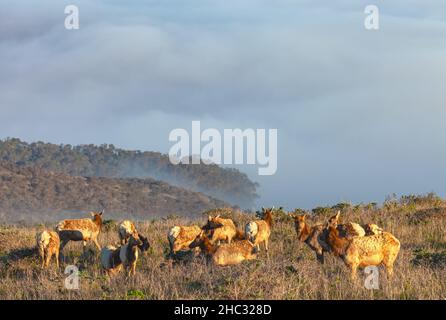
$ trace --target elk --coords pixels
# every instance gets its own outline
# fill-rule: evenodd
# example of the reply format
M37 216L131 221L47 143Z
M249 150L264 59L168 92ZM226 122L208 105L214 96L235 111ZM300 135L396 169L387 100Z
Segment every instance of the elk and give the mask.
M263 214L263 220L258 220L252 221L246 224L245 229L245 235L246 239L250 240L256 246L258 251L260 251L260 243L264 243L265 249L268 254L268 243L271 232L271 228L273 223L272 213L272 209L266 209L262 208Z
M143 245L142 241L141 241L137 235L135 236L133 235L129 237L128 243L120 247L120 252L119 256L126 270L128 276L135 275L136 271L136 264L139 256L138 247Z
M121 245L122 245L126 244L131 235L136 234L137 234L137 230L135 226L132 222L128 220L124 220L119 224L118 228L118 232L120 240Z
M41 269L49 267L49 264L53 255L55 256L57 269L59 269L59 255L60 241L59 237L57 233L53 231L44 231L36 234L36 245L40 256L42 261Z
M112 245L108 245L104 248L102 248L101 253L101 263L102 267L109 277L110 277L121 271L122 267L122 263L120 259L120 247L116 247Z
M361 225L354 223L350 222L343 224L339 224L340 212L339 210L336 215L331 217L328 221L328 224L337 225L337 227L340 232L341 236L349 238L355 237L357 236L374 235L382 233L384 230L377 225L372 223Z
M237 241L219 246L212 244L210 240L207 236L205 231L203 230L189 246L191 249L198 247L204 252L209 259L211 259L214 265L221 266L234 265L239 264L245 260L251 260L257 258L257 250L254 244L248 240L243 240Z
M357 223L349 222L342 224L338 224L340 215L340 211L338 210L336 215L333 216L329 218L328 223L329 224L336 224L341 236L347 238L351 238L360 236L361 237L365 235L366 233L363 227Z
M201 228L206 231L206 234L212 244L218 242L219 244L223 241L228 242L226 243L231 243L232 240L236 239L240 240L244 238L243 232L237 229L232 219L221 218L219 214L215 217L209 216L206 225Z
M357 268L360 267L384 265L386 269L389 279L393 274L393 265L396 259L400 249L400 241L390 233L384 232L374 235L359 237L354 237L350 239L341 237L335 221L328 224L328 235L327 240L330 247L334 254L340 257L351 270L351 278L356 280Z
M169 242L170 248L170 254L174 254L178 251L186 249L189 249L189 246L194 240L201 231L201 227L195 225L193 226L175 226L170 229L167 236Z
M101 212L91 212L92 219L72 219L64 220L58 223L56 230L59 236L61 241L60 252L62 252L64 248L69 241L83 241L83 250L85 254L86 245L88 241L92 241L100 252L101 248L97 240L99 234L101 230L102 224L102 219L103 211Z
M327 226L320 224L313 226L311 226L306 222L307 214L302 214L300 215L291 215L294 219L296 233L299 241L306 243L310 248L311 250L315 251L317 260L322 264L324 263L324 253L332 251L331 250L327 240L328 234ZM364 229L358 224L350 222L343 224L338 224L340 214L339 210L336 215L330 218L327 225L336 223L336 225L341 237L351 239L351 238L365 235Z
M127 276L129 277L136 274L136 266L139 255L138 248L143 245L143 242L139 239L137 235L131 235L129 238L127 243L117 248L111 245L106 247L101 250L101 262L102 266L105 271L110 277L121 271L123 267L126 269Z
M363 227L365 231L366 235L374 235L381 234L384 230L377 225L375 224L367 224L363 226Z
M318 224L320 225L311 226L306 222L307 214L303 214L301 215L293 215L295 224L295 230L299 241L303 242L309 246L311 250L315 251L317 260L322 264L324 263L324 253L330 251L328 245L325 240L326 237L325 226Z
M150 247L150 244L147 237L145 237L139 233L138 232L138 236L141 241L141 245L138 246L138 247L142 253L146 253Z

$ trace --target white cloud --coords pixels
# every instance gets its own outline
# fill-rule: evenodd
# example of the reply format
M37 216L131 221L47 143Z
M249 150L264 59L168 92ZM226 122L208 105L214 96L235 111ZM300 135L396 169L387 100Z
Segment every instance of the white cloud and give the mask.
M99 2L79 1L81 30L69 32L63 28L63 5L41 0L38 6L28 6L23 2L3 1L0 7L0 136L16 136L30 140L45 140L70 143L105 142L115 143L124 147L168 150L167 134L173 127L190 125L190 120L205 120L221 127L266 127L279 129L279 168L277 176L263 179L263 201L308 206L344 198L355 200L381 199L389 192L445 191L441 165L446 159L442 141L443 121L446 117L444 85L446 81L445 5L440 1L377 1L381 15L381 29L375 33L363 29L364 8L367 3L347 0L329 4L323 1L253 1L234 2L205 0L189 3L174 1L152 1L125 6L118 2Z

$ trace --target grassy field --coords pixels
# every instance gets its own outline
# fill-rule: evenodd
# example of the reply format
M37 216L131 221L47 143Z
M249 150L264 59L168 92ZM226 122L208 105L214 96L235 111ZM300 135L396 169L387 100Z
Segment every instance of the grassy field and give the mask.
M53 228L53 225L28 227L0 226L0 299L446 299L446 207L443 201L430 199L421 201L399 199L388 201L380 208L369 206L343 207L343 221L366 223L374 222L395 235L402 242L401 250L396 262L394 278L388 282L384 270L380 267L380 287L377 291L364 288L365 273L360 269L358 281L349 281L349 272L340 259L328 255L325 265L321 266L309 248L298 242L291 219L282 214L276 214L271 238L269 259L262 249L259 259L230 267L214 267L201 257L175 263L167 258L168 246L166 235L168 229L175 225L203 224L206 218L196 219L175 218L138 222L137 226L141 233L149 237L152 248L138 262L137 275L127 280L123 273L109 282L102 272L93 247L87 257L82 257L82 243L71 243L65 248L66 264L74 264L80 268L80 290L67 290L64 286L65 275L52 264L48 270L41 270L34 246L36 232L45 228ZM119 241L116 230L112 222L106 227L99 240L102 246ZM319 208L310 221L322 223L335 209ZM233 219L241 227L255 215L234 214Z

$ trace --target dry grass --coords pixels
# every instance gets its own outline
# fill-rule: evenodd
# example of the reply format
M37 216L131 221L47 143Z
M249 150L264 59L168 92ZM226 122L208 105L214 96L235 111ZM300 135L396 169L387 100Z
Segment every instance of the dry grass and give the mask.
M207 264L204 258L199 257L189 261L174 263L167 258L168 246L166 235L168 228L177 224L204 223L205 219L195 220L177 218L136 223L140 232L148 236L153 248L138 262L137 275L132 279L126 279L123 272L109 283L101 271L97 256L92 252L87 258L81 257L81 243L71 243L65 249L67 263L77 265L80 269L80 290L65 290L64 285L65 274L57 271L53 262L49 270L40 270L37 255L33 249L35 233L45 227L22 227L6 226L0 227L0 299L446 299L445 261L446 257L446 227L444 219L425 220L415 223L410 219L412 214L405 209L347 211L343 219L363 223L375 222L398 237L403 245L396 262L394 279L387 281L384 270L380 269L380 290L366 290L363 284L365 276L361 270L358 282L349 281L349 272L340 260L329 255L324 266L318 264L313 253L305 245L298 242L293 227L293 221L283 217L274 224L270 246L270 258L262 251L259 259L230 267L215 267ZM112 228L100 235L99 242L103 245L119 242L117 232ZM234 219L239 226L254 217L238 214ZM323 222L326 217L320 217L312 221Z

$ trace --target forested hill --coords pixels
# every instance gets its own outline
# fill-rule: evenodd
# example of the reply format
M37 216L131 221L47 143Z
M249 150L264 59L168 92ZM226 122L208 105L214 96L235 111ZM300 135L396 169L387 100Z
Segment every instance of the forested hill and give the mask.
M0 162L0 221L53 221L57 219L82 215L88 210L106 210L108 218L121 218L150 219L156 216L178 215L187 216L199 216L204 211L218 207L223 207L229 205L224 202L207 196L201 193L191 191L149 178L144 179L132 178L108 178L71 176L61 173L56 173L44 170L38 167L20 167L11 163Z
M77 146L52 144L43 142L27 143L15 138L0 141L0 161L12 162L19 166L37 166L47 170L74 176L105 177L114 178L143 178L150 177L206 194L243 207L250 207L257 196L256 192L257 184L253 182L243 173L235 169L203 164L195 165L175 165L171 164L167 155L155 152L130 151L116 148L112 145L83 145Z

